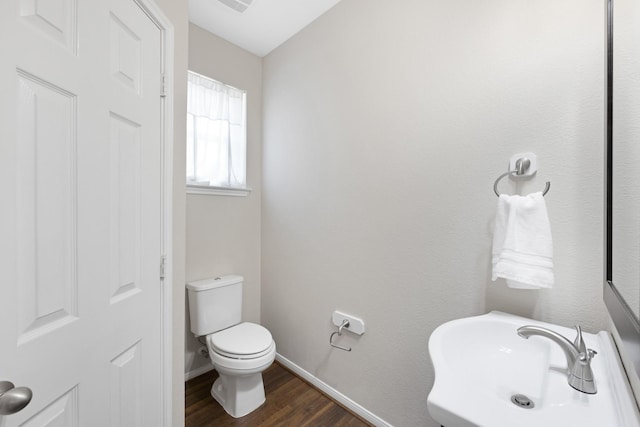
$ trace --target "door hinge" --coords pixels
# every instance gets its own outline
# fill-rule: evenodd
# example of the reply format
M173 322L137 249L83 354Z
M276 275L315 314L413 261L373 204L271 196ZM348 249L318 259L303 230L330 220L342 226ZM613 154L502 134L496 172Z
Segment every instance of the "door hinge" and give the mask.
M164 279L165 277L165 272L166 256L164 255L162 255L160 259L160 279Z
M160 95L162 98L166 97L166 84L167 84L166 80L166 76L163 72L161 75L161 82Z

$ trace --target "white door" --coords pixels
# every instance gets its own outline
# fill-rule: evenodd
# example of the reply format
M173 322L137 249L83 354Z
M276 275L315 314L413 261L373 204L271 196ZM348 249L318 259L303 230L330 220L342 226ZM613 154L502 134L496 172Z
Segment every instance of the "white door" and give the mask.
M133 0L0 0L0 379L33 389L33 399L27 407L13 415L0 416L0 426L78 426L162 426L161 261L162 250L161 51L161 31Z

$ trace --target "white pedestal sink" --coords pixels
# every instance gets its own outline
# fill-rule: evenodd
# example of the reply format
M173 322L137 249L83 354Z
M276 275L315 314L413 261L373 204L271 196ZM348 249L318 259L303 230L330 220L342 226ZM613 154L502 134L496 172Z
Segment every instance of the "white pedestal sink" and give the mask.
M579 392L568 385L566 356L558 345L542 337L521 338L515 330L524 325L538 325L555 331L573 341L577 333L572 329L499 312L492 312L485 315L454 320L439 326L432 334L429 341L429 350L435 371L435 382L427 401L430 416L446 427L592 427L640 427L640 416L617 352L609 333L583 334L586 345L598 353L591 363L598 392L591 395ZM513 403L511 397L517 394L526 396L533 404L523 406Z

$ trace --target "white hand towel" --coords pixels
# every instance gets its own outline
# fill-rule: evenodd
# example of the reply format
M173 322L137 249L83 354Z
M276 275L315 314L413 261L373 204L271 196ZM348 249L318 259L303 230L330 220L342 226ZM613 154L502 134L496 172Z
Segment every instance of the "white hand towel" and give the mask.
M493 244L493 278L494 282L498 277L507 279L507 285L512 288L525 289L551 288L554 284L553 265L553 253L551 231L545 202L541 191L526 196L512 195L500 195L496 217Z

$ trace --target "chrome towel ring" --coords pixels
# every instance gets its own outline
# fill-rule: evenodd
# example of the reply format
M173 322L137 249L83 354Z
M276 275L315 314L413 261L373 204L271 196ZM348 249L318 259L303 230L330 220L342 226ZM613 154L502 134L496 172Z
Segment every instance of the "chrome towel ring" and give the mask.
M506 172L500 175L496 180L493 187L494 193L500 198L500 194L498 190L498 184L500 180L506 176L510 175L514 175L519 176L524 175L529 168L531 164L530 160L525 157L516 160L516 169L511 171ZM543 196L547 194L550 188L550 183L548 180L542 193Z

